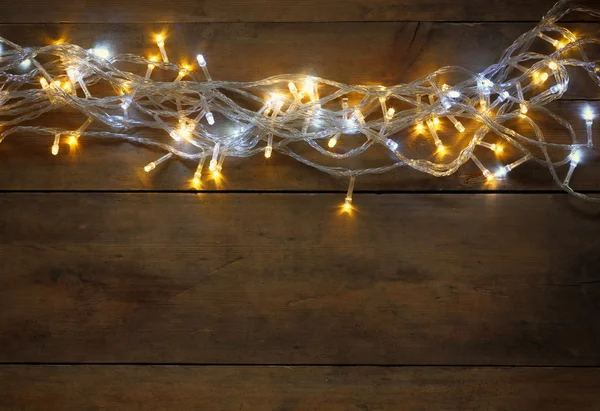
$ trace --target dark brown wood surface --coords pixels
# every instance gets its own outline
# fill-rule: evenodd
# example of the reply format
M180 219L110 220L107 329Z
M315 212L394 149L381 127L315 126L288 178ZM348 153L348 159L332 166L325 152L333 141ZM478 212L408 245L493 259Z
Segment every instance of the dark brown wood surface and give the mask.
M347 181L324 175L277 154L267 163L263 158L226 160L222 181L204 180L201 194L189 191L194 165L174 161L148 175L141 168L160 153L126 144L84 139L73 153L64 144L58 157L50 155L50 139L15 134L0 144L0 410L436 410L600 410L600 207L576 200L557 191L546 168L532 163L512 171L506 182L486 184L471 163L453 177L438 179L403 169L357 180L356 209L350 216L340 210ZM387 85L410 81L444 65L460 65L476 72L495 62L508 45L537 22L554 1L391 1L387 0L233 1L59 1L25 0L2 5L0 35L25 46L45 44L60 38L90 47L103 42L116 52L157 53L151 34L166 29L168 54L177 62L203 52L216 79L237 81L254 80L276 74L301 72L350 83ZM588 104L600 111L598 86L573 70L568 95L550 108L569 121L581 137L586 129L580 111ZM573 178L573 187L597 195L600 189L600 155L589 153ZM35 121L75 129L83 118L69 111ZM599 21L574 14L568 27L579 33L598 31ZM536 120L551 139L564 142L564 133L554 124L537 115ZM388 159L375 151L356 164L372 166ZM488 158L490 167L510 160L510 152L500 159ZM399 141L419 145L419 139L407 133ZM157 79L170 79L157 71Z
M17 3L6 3L0 22L12 23L97 22L246 22L291 22L384 21L538 21L554 4L555 0L532 0L527 2L515 0L368 0L281 0L277 1L261 0L176 0L167 2L159 0L88 0L80 2L70 1L23 0ZM594 0L580 0L578 4L594 5ZM572 19L582 18L575 14Z
M598 365L600 361L600 279L598 272L600 241L599 209L580 207L565 195L426 195L420 194L356 195L357 211L352 215L340 214L341 194L117 194L97 193L17 194L5 194L0 205L0 225L4 233L0 246L0 330L0 361L37 362L316 364Z
M136 410L239 410L243 411L302 410L354 411L373 410L396 411L400 409L415 411L472 411L492 409L518 411L572 409L580 411L596 411L600 387L600 369L555 368L373 367L212 367L150 366L146 367L108 366L8 366L0 368L0 380L8 382L0 396L0 406L4 409L80 411L85 409Z

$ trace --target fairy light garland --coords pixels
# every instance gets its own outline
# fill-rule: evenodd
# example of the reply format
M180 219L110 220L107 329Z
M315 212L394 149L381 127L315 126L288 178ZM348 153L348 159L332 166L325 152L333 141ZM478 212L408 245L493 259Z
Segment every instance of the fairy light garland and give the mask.
M595 112L587 106L582 114L586 127L586 141L581 142L570 124L544 107L565 95L569 85L568 67L582 69L600 86L600 65L588 57L584 46L600 43L599 37L577 35L556 23L567 13L577 10L599 18L600 12L583 7L570 7L559 1L536 27L518 38L504 53L498 62L477 73L458 67L444 67L413 82L389 87L350 85L306 75L281 75L254 82L213 81L204 55L198 54L195 60L203 75L198 79L193 67L175 64L169 60L164 34L154 38L160 55L147 58L130 54L111 56L109 49L103 47L87 50L73 44L59 44L27 49L0 37L0 111L5 129L0 135L0 141L17 132L46 135L52 138L51 154L58 155L62 141L75 146L82 137L119 139L165 151L163 156L143 167L148 173L168 161L176 159L198 162L192 181L197 188L201 183L206 162L211 173L221 174L226 157L248 157L261 154L268 159L277 154L287 155L307 165L333 175L348 177L350 181L343 208L350 211L356 177L367 174L382 173L403 165L438 178L451 175L467 162L473 162L487 180L503 180L511 170L529 161L545 165L560 188L580 198L598 200L572 190L569 184L586 151L595 148L592 131ZM383 146L390 154L381 166L373 168L353 168L329 165L300 154L294 148L296 144L308 144L318 156L343 162L363 154L372 147ZM66 106L83 114L88 118L77 130L23 125L27 121ZM570 140L569 145L549 141L530 113L543 113L561 124ZM484 148L500 156L509 145L519 154L511 161L492 169L474 150ZM430 158L416 158L405 143L409 133L416 133L430 141ZM523 135L505 124L516 119L532 128L534 136ZM336 150L348 135L363 137L363 141L347 151ZM173 82L154 81L152 77L157 69L178 73ZM455 142L439 136L441 124L451 125L455 131ZM454 158L448 159L448 147L460 139L463 146ZM115 92L91 93L90 88L101 83L109 84ZM152 138L137 137L130 133L140 129L155 130ZM217 119L228 124L231 133L214 132ZM465 121L478 125L465 144ZM137 64L140 70L130 72L116 68L123 63ZM454 76L463 78L451 86L442 80ZM540 46L549 50L545 53L531 51L534 44ZM251 101L250 107L236 103L240 99ZM107 131L88 131L92 124ZM171 143L163 142L165 136L171 136ZM358 103L350 103L350 95Z

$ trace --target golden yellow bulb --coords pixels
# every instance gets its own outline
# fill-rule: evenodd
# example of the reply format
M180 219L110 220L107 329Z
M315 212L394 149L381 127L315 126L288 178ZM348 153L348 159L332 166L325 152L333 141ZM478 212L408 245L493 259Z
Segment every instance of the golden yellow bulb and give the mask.
M332 148L336 146L337 142L337 139L333 138L331 138L328 142L328 147Z
M425 126L421 123L420 123L416 125L416 131L419 133L423 133L425 130Z

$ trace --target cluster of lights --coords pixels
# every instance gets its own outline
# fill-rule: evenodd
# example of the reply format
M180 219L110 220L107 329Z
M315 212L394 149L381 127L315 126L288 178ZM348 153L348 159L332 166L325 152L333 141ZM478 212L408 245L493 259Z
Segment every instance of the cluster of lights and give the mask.
M82 136L121 139L163 150L164 155L143 167L148 173L172 158L198 162L192 181L195 188L201 185L206 162L211 173L218 178L227 157L246 157L261 153L269 160L275 153L284 154L325 172L351 179L342 209L350 212L356 176L381 173L403 165L439 177L451 175L467 162L473 162L488 181L504 179L510 171L530 160L547 165L559 186L578 197L588 198L570 189L569 182L586 149L594 148L592 133L594 111L588 106L583 111L588 140L580 143L572 127L544 107L567 92L569 80L567 67L582 67L600 84L598 61L587 56L583 46L600 41L595 37L577 36L555 23L565 14L573 10L559 2L536 28L520 37L504 54L499 62L476 74L456 67L445 67L411 83L392 86L354 86L305 75L282 75L255 82L239 83L212 80L205 57L201 53L196 56L197 67L170 62L166 48L166 35L154 37L159 54L146 58L129 54L115 55L104 45L86 51L77 45L65 44L25 49L1 37L0 80L0 90L0 112L12 119L1 123L14 125L0 134L0 140L19 131L54 136L51 153L57 156L63 136L73 146ZM84 114L87 120L75 131L21 124L44 113L66 105ZM383 146L389 154L384 160L389 163L375 168L351 168L327 165L314 157L321 156L342 162L377 146ZM553 143L543 136L532 114L545 113L565 125L565 131L571 138L571 144ZM410 154L409 145L403 144L408 138L425 138L431 150L425 158ZM511 119L521 120L536 131L535 135L523 135L505 125ZM164 130L164 135L151 138L136 137L127 131L141 128ZM108 83L117 94L92 95L90 85ZM161 82L151 79L156 70L178 73L173 81ZM496 172L484 164L490 160L479 154L482 147L495 154ZM124 61L142 66L140 73L119 70L116 66ZM300 155L294 148L297 144L306 144L315 150L315 156ZM545 42L552 46L545 54L528 52L534 44L543 47ZM256 107L241 106L235 99L235 94L256 103ZM510 162L500 160L509 146L516 159ZM363 138L358 145L346 149L341 141L357 142L356 135ZM550 160L548 149L564 153L559 160ZM442 130L449 124L455 137L450 139ZM111 131L88 131L91 123ZM560 180L560 167L569 164L565 178ZM598 12L583 8L575 9L597 16ZM462 78L453 85L446 84L454 77ZM163 136L170 136L170 143L163 142Z

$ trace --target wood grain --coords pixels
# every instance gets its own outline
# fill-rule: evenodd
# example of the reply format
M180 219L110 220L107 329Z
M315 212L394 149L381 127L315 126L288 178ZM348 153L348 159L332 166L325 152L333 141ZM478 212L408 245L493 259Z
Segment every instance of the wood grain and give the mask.
M409 0L307 0L303 1L281 0L275 2L267 0L178 0L166 2L159 0L130 0L126 1L106 0L89 0L82 2L71 0L55 2L40 0L24 0L17 3L7 3L0 19L2 23L107 22L298 22L317 21L321 22L338 21L507 21L538 21L554 4L556 0L532 0L528 2L513 0L427 0L423 1ZM593 0L579 0L578 4L594 5ZM580 15L575 14L569 19L581 19Z
M489 24L406 23L340 23L334 24L205 24L149 25L100 24L46 25L43 31L32 25L0 25L0 34L23 45L42 44L61 38L89 47L103 40L116 51L145 54L156 53L150 33L165 29L169 34L167 45L171 58L177 61L202 50L209 60L211 71L216 78L234 80L251 80L286 72L304 72L353 83L368 83L379 78L386 84L410 81L442 66L460 64L475 71L492 64L509 44L532 25L525 23ZM196 164L172 162L149 175L141 171L143 166L158 157L159 153L119 143L100 143L83 140L77 152L70 154L65 144L57 157L49 156L50 138L16 135L0 144L0 190L188 190ZM224 179L217 184L209 179L203 185L203 190L344 190L347 182L320 173L285 157L276 155L267 163L262 157L250 159L228 159L225 164ZM391 173L361 178L357 187L381 191L416 190L547 190L556 187L545 166L531 164L514 171L508 180L491 185L487 184L474 164L468 164L455 176L439 179L403 168ZM598 101L560 101L549 107L572 123L582 140L585 134L580 112L587 103L600 110ZM586 154L585 166L578 169L572 185L578 190L598 190L600 182L597 178L599 164L597 154ZM84 117L69 111L39 119L33 123L76 129L84 121ZM567 98L597 97L597 88L587 76L573 76ZM353 166L377 166L388 164L387 153L379 150L357 159ZM540 115L534 117L552 141L566 142L555 122L544 121ZM426 149L431 142L412 134L398 136L399 142ZM590 32L600 25L590 23L571 26L577 32ZM490 157L485 164L494 169L501 162ZM168 81L173 79L157 70L155 78ZM514 124L524 135L531 131ZM452 140L456 137L449 133L441 138ZM508 154L502 161L511 161ZM244 64L230 64L237 60ZM596 121L595 132L600 132Z
M77 411L82 410L221 410L252 411L283 410L306 411L320 409L331 411L398 410L400 403L403 410L425 411L478 410L486 409L495 410L528 411L536 409L594 411L600 404L600 370L596 368L584 369L562 368L519 368L369 367L238 367L92 366L0 366L0 379L3 389L0 393L0 406L7 410Z
M598 274L600 231L597 208L578 210L581 204L564 195L356 195L357 212L352 215L338 214L342 195L274 194L13 194L3 194L0 206L0 321L0 362L42 362L310 364L600 365L600 323L600 281Z

